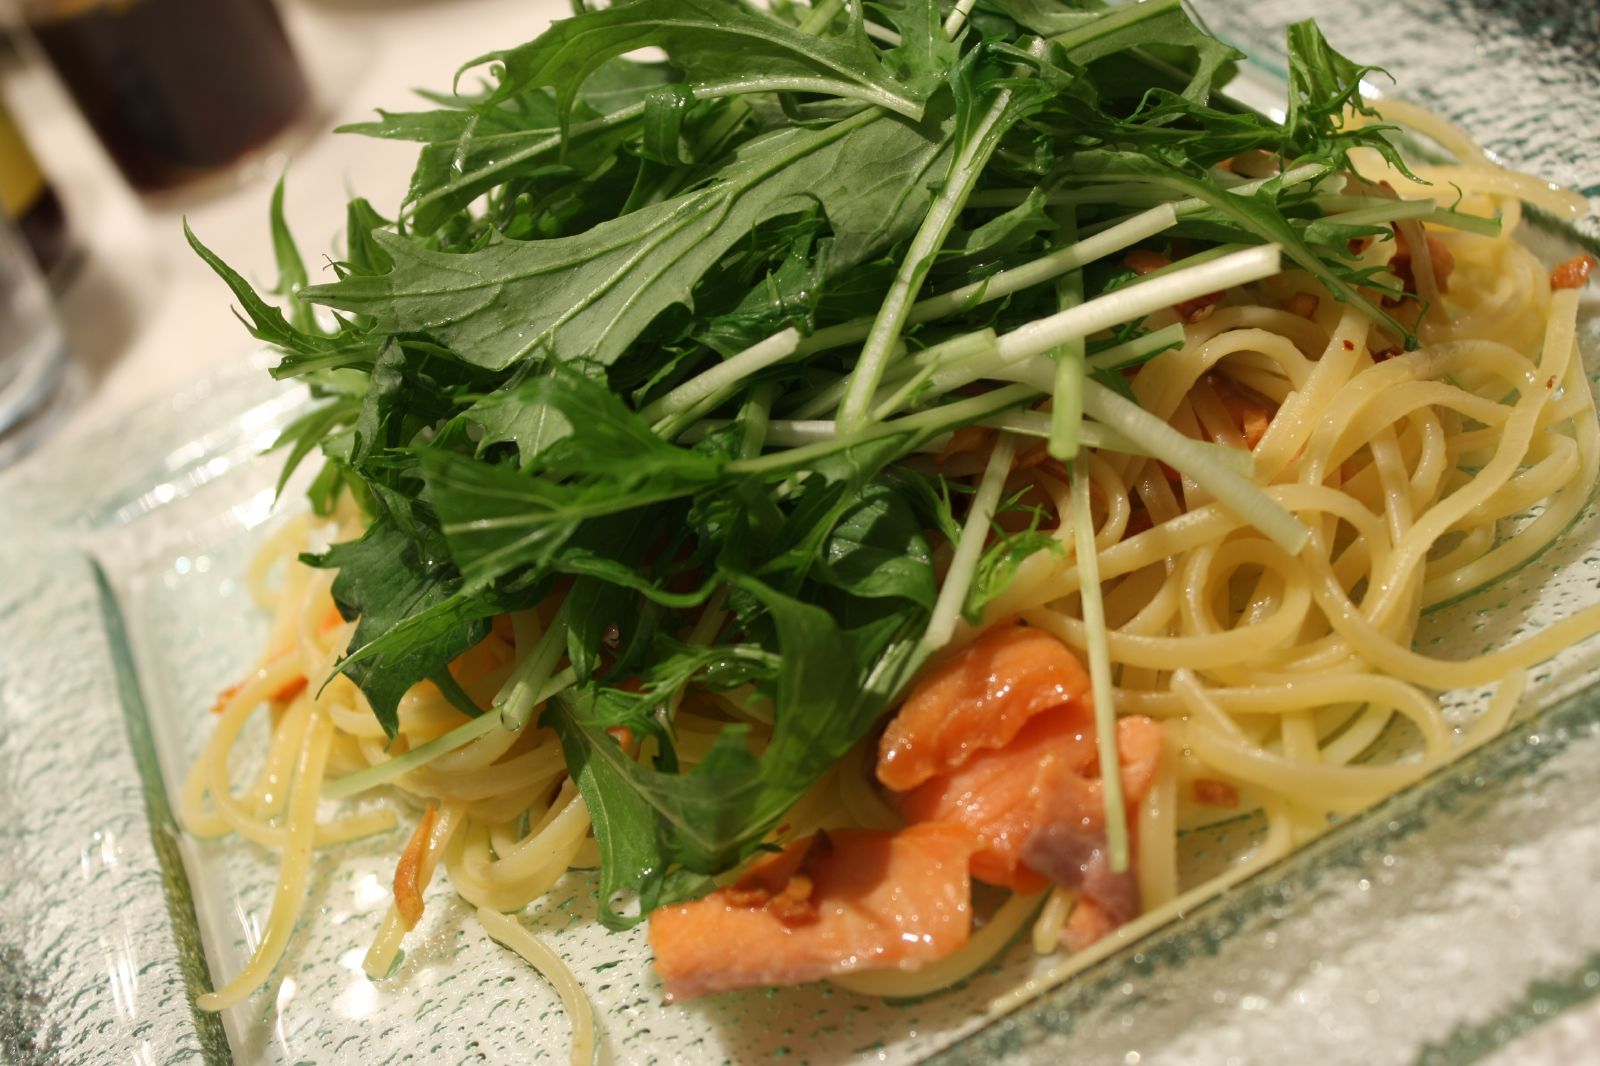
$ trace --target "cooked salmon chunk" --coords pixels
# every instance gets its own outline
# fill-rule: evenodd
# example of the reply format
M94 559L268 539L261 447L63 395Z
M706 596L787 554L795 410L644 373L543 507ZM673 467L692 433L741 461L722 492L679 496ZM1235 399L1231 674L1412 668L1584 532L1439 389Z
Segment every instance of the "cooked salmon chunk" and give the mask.
M969 859L975 842L969 832L955 825L925 824L898 831L847 829L817 833L756 864L739 882L694 902L657 909L650 917L649 941L670 1001L731 989L794 984L858 970L915 966L947 955L965 945L971 930Z
M956 655L930 672L914 689L881 738L876 774L885 787L903 792L958 767L981 752L1006 746L1036 714L1072 701L1090 707L1089 676L1072 652L1052 635L1025 626L1008 624L991 628Z
M1093 715L1082 703L1074 702L1035 716L1005 748L978 753L960 768L896 797L900 811L910 822L947 822L965 827L978 838L971 871L978 880L1027 892L1042 890L1050 881L1023 861L1028 838L1042 828L1054 826L1092 832L1104 829L1104 803ZM1141 801L1154 778L1161 752L1161 726L1146 717L1120 719L1117 730L1125 802L1131 807Z

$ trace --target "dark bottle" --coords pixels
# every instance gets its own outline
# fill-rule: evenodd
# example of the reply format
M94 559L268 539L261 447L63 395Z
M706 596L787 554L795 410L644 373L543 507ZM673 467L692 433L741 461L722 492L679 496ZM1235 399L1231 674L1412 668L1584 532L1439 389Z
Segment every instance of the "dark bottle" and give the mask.
M20 230L44 274L51 275L65 262L71 244L66 217L59 199L38 166L30 150L4 107L0 104L0 212Z
M164 190L217 171L273 139L305 111L311 94L272 0L30 0L25 9L34 35L93 128L131 184L144 191Z

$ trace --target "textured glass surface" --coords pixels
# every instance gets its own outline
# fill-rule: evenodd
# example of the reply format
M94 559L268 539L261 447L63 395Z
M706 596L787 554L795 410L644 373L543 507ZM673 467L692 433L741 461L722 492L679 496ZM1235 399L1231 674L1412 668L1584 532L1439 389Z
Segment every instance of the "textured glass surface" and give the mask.
M166 804L209 726L204 708L251 660L264 625L239 584L245 560L268 531L276 459L255 456L302 400L253 372L206 383L95 439L61 447L0 481L0 879L0 1061L564 1061L566 1021L540 978L487 941L440 881L400 971L377 985L362 977L358 962L385 903L400 833L331 850L318 864L306 916L271 986L218 1021L192 1010L193 994L239 968L271 900L271 856L236 840L204 845L177 835ZM1042 1062L1471 1062L1498 1048L1505 1062L1600 990L1600 908L1590 902L1600 875L1600 651L1580 648L1540 671L1536 703L1548 708L1491 745L1249 882L1051 990L1040 979L1013 1014L985 1026L992 998L1045 971L1023 947L962 990L906 1005L888 1005L824 987L729 996L681 1008L663 1007L638 935L604 934L592 924L587 879L575 874L521 919L565 954L596 1003L615 1061L906 1061L937 1053L954 1062L988 1062L1001 1055ZM1274 48L1284 22L1315 13L1337 46L1392 69L1406 94L1464 122L1507 162L1600 194L1600 10L1589 4L1474 4L1463 1L1210 3L1199 5L1215 29L1257 51ZM1505 619L1541 624L1600 596L1600 526L1592 513L1562 544L1499 588L1431 616L1423 639L1442 654L1469 654L1507 638ZM1593 369L1600 305L1585 301L1585 349ZM1566 236L1534 237L1550 259L1570 251Z

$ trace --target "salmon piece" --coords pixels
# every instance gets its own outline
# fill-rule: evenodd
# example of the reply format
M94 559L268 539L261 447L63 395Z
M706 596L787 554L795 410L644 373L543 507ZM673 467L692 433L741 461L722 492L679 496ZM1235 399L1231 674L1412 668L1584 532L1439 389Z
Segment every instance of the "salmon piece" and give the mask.
M1071 952L1081 951L1112 932L1124 923L1113 916L1093 896L1083 895L1074 903L1072 911L1061 934L1061 943Z
M1227 294L1221 290L1183 301L1172 306L1174 311L1182 322L1189 324L1197 323L1210 317Z
M1073 909L1061 934L1061 942L1072 951L1081 950L1138 915L1141 909L1137 878L1132 870L1112 871L1107 840L1103 832L1086 830L1061 823L1052 823L1039 828L1027 838L1022 857L1027 867L1045 875L1058 886L1078 893ZM1130 825L1130 838L1137 826Z
M994 626L952 658L934 669L915 687L881 738L875 775L889 789L905 792L936 776L961 766L978 752L1004 747L1039 713L1072 701L1092 710L1089 676L1072 652L1056 638L1040 630L1014 624Z
M1600 265L1592 255L1579 254L1557 266L1552 272L1550 283L1552 290L1571 289L1579 289L1585 285L1591 273Z
M650 915L649 941L670 1002L732 989L788 985L864 969L912 968L956 951L966 944L971 930L970 883L967 866L974 843L970 834L959 827L931 823L896 831L845 829L818 833L757 864L737 883L691 903L660 908Z
M1104 826L1104 808L1092 709L1076 700L1033 717L1005 748L979 752L956 770L934 778L895 799L901 814L913 823L943 821L962 826L975 835L978 843L970 864L974 878L1024 892L1039 891L1049 884L1048 878L1025 863L1024 855L1030 836L1051 826L1082 832L1100 832ZM1148 792L1161 761L1162 726L1148 718L1137 716L1118 720L1117 733L1125 802L1132 809Z

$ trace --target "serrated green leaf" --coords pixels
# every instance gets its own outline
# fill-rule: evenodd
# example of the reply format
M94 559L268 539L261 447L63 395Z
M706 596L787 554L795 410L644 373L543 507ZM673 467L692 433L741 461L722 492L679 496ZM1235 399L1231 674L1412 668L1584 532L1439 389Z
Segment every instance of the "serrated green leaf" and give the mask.
M862 100L916 120L921 118L923 96L887 73L862 29L857 11L846 34L830 37L813 36L753 8L725 0L634 0L629 4L588 11L554 23L541 37L517 48L490 53L466 65L468 69L488 63L499 63L504 71L490 102L506 99L532 88L551 88L563 113L569 110L585 82L605 61L639 49L657 47L665 51L688 85L704 91L795 91L828 94Z
M786 130L766 137L743 149L708 185L572 237L526 242L496 238L478 252L455 254L431 251L396 235L380 234L377 242L396 264L393 272L377 277L351 277L305 290L310 301L371 317L381 332L427 333L475 365L498 371L540 357L611 364L668 306L689 304L695 282L758 223L820 202L834 230L833 260L837 270L853 265L906 233L929 198L925 182L944 157L945 137L887 116L865 114L822 130Z

